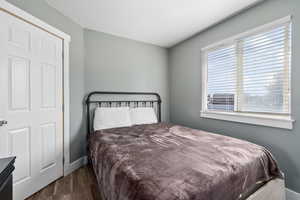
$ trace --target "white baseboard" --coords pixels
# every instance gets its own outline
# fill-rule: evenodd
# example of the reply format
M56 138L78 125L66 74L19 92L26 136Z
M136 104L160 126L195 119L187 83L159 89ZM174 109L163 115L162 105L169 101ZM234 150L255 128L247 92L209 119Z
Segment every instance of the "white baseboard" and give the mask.
M64 175L65 176L66 176L74 171L87 164L88 160L87 161L87 156L84 156L71 163L70 164L65 166Z
M300 194L294 191L287 188L286 189L286 200L300 200Z

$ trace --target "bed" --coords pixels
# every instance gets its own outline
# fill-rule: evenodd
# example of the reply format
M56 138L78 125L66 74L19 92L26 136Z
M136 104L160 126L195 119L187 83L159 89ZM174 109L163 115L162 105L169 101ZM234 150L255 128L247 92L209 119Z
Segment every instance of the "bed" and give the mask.
M86 99L87 110L88 146L89 158L93 166L103 200L210 200L285 200L284 178L275 160L270 152L261 146L245 141L217 134L168 123L161 123L161 100L159 95L155 93L102 92L91 92ZM153 107L157 113L158 123L135 125L128 127L111 128L94 131L92 127L93 110L97 107Z

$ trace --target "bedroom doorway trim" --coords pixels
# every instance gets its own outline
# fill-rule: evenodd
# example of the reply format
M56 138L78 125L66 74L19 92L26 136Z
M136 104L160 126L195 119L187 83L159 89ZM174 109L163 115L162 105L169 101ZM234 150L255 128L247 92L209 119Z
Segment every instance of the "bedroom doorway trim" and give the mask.
M0 10L8 13L11 15L45 31L63 40L63 64L62 62L63 70L63 162L63 173L65 177L70 171L69 169L72 163L70 163L70 116L69 107L70 101L69 68L69 48L71 40L71 37L67 34L46 23L26 12L11 4L4 0L0 0Z

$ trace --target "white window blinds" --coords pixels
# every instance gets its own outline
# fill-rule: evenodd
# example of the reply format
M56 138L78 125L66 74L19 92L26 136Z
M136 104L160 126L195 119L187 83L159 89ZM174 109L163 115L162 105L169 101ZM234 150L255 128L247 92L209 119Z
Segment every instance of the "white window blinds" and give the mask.
M265 113L286 114L290 114L290 99L291 93L290 89L291 65L291 21L277 24L259 31L255 31L223 43L208 49L204 52L207 70L206 83L206 109L218 111L245 112Z
M208 94L207 99L208 103L207 105L208 109L215 110L233 111L234 109L235 99L237 87L237 66L236 49L236 45L232 44L234 45L225 46L207 53L207 63L208 67L207 71L208 75L208 82L207 86Z

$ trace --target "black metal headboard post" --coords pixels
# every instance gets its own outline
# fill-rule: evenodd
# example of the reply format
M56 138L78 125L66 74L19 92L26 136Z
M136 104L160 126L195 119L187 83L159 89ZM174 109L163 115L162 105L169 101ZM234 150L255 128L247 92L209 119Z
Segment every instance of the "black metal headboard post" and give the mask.
M130 106L131 102L138 106L140 102L144 107L146 107L148 102L153 108L155 102L156 104L157 102L157 109L158 121L161 122L161 98L159 94L158 93L138 92L119 92L99 91L95 91L90 93L89 93L86 99L87 117L87 126L88 134L92 133L91 132L91 118L90 105L92 104L96 104L100 106L103 104L109 105L111 107L113 103L120 106L123 104ZM156 97L156 99L146 100L105 100L99 99L101 100L92 100L93 95L94 96L98 96L101 95L118 95L145 96L152 96Z

